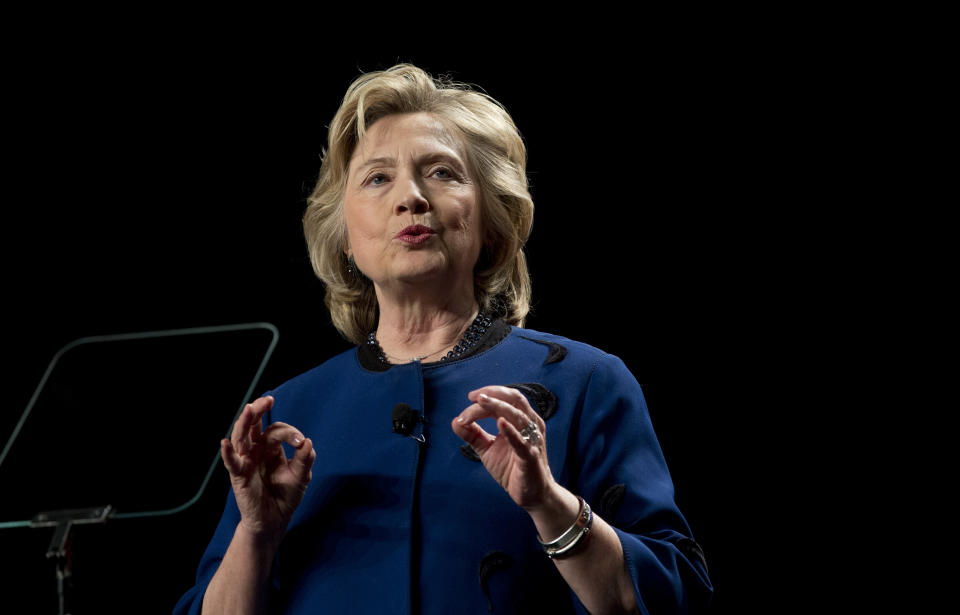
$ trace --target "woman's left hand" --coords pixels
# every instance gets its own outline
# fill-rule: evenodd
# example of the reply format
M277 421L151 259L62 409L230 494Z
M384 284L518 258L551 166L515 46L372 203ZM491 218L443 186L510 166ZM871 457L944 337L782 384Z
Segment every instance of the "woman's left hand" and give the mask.
M518 390L501 386L488 386L469 392L468 398L473 404L460 413L452 422L453 431L472 447L489 473L507 492L515 502L529 512L536 510L551 500L559 487L554 480L547 461L545 426L543 419L530 405L526 397ZM496 417L499 433L495 437L474 422L481 418ZM527 439L520 433L532 423L537 432Z

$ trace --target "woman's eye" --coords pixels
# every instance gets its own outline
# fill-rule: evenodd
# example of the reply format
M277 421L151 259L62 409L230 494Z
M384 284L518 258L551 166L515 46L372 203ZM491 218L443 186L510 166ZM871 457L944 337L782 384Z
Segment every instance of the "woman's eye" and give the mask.
M374 185L381 185L388 179L383 173L378 173L373 175L368 179L368 183Z
M434 170L433 175L440 174L440 179L449 179L453 177L452 173L448 169L441 167Z

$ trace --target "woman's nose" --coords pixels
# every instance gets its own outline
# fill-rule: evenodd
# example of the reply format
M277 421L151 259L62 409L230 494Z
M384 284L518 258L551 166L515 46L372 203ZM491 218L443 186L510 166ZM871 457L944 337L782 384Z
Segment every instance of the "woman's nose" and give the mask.
M399 195L399 199L395 208L395 214L409 213L416 214L424 213L430 210L430 204L423 192L422 188L415 179L409 179L402 183L403 189Z

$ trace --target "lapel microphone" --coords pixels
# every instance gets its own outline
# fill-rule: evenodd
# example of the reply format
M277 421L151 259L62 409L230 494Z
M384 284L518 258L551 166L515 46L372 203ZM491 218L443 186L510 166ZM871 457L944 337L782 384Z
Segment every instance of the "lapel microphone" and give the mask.
M408 404L404 403L397 403L393 409L392 414L392 431L403 436L409 436L422 443L426 443L423 435L415 436L411 435L417 423L421 421L422 417Z

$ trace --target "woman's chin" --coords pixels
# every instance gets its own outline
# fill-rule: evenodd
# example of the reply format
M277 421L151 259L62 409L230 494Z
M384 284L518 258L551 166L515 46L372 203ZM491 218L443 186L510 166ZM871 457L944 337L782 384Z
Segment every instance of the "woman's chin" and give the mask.
M381 286L401 285L405 286L414 285L435 285L450 289L457 285L457 279L463 276L455 271L445 259L425 260L421 262L409 262L400 267L395 268Z
M397 273L396 278L396 282L404 284L429 283L441 283L451 275L449 271L443 267L438 266L436 267L422 267L406 269Z

